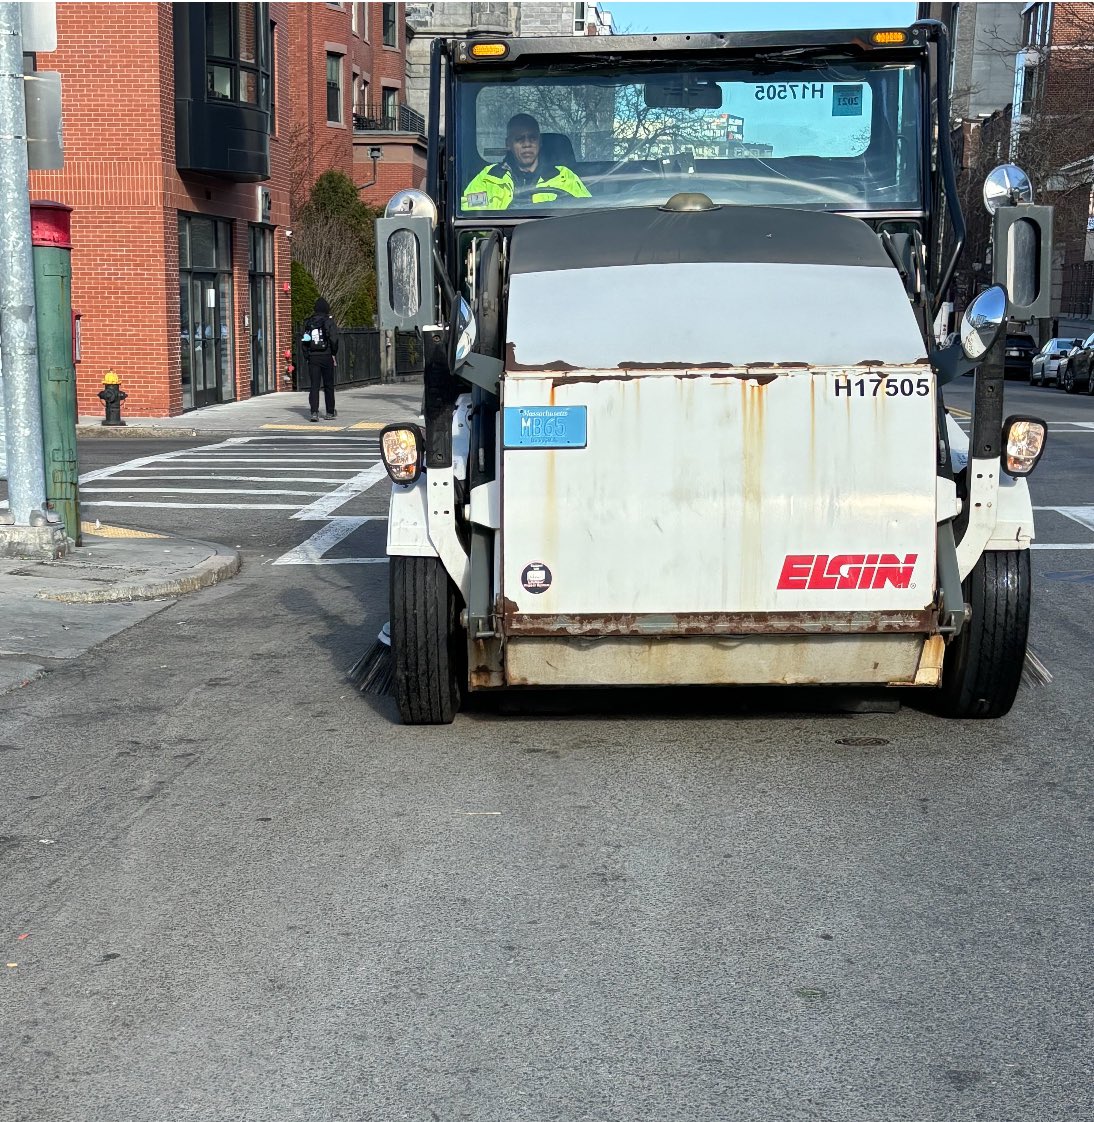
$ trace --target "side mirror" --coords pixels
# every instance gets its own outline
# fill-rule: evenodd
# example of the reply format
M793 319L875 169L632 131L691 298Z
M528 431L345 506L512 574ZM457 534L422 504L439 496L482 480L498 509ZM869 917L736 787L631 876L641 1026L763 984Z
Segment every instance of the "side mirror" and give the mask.
M388 330L411 331L437 323L435 272L433 258L433 221L427 214L401 213L395 216L376 219L376 268L378 295L378 317L380 327Z
M983 202L989 214L994 215L1001 206L1033 203L1033 188L1028 175L1018 166L1011 164L1003 164L992 169L986 177L983 186Z
M997 340L1006 320L1008 301L1006 290L1000 285L995 285L979 294L965 311L960 325L960 341L962 350L969 360L980 359Z
M461 294L458 299L458 335L455 352L455 360L458 365L465 360L472 350L477 339L477 329L475 317L470 306Z

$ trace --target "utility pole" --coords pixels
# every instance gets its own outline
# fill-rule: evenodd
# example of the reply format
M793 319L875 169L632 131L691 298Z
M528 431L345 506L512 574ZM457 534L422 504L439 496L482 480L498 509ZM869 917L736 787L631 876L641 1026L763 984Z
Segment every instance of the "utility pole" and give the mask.
M21 7L18 3L0 2L0 346L2 353L7 442L9 511L0 513L0 555L21 557L64 556L68 544L58 516L45 510L46 494L31 235Z

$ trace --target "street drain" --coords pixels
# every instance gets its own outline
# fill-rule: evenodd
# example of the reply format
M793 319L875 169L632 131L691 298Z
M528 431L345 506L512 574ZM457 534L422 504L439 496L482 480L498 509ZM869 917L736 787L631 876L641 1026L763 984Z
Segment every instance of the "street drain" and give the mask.
M850 736L836 739L835 743L844 746L866 747L881 746L888 745L890 741L884 738L868 736Z

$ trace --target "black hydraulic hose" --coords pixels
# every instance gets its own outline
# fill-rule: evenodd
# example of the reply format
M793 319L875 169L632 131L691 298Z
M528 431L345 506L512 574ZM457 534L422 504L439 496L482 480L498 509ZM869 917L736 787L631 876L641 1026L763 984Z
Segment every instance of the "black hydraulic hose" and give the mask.
M953 251L938 279L932 309L932 320L936 317L944 300L946 290L953 276L966 239L966 228L959 201L951 146L949 113L950 49L948 33L944 24L936 20L920 20L913 26L936 30L937 60L936 100L939 136L939 159L946 199L946 208L954 233Z

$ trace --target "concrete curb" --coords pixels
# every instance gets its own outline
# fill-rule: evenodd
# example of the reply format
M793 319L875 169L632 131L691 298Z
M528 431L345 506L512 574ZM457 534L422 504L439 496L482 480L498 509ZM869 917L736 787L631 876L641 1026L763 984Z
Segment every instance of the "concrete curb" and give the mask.
M123 427L109 427L87 424L80 424L75 427L79 438L139 438L190 439L204 435L196 429L184 427L161 427L149 425L145 426L136 425Z
M37 593L35 598L66 603L111 603L156 600L178 596L210 587L237 574L242 566L242 557L238 550L225 551L223 547L201 542L214 551L212 555L193 567L186 574L173 578L134 585L116 585L104 588L63 590Z

